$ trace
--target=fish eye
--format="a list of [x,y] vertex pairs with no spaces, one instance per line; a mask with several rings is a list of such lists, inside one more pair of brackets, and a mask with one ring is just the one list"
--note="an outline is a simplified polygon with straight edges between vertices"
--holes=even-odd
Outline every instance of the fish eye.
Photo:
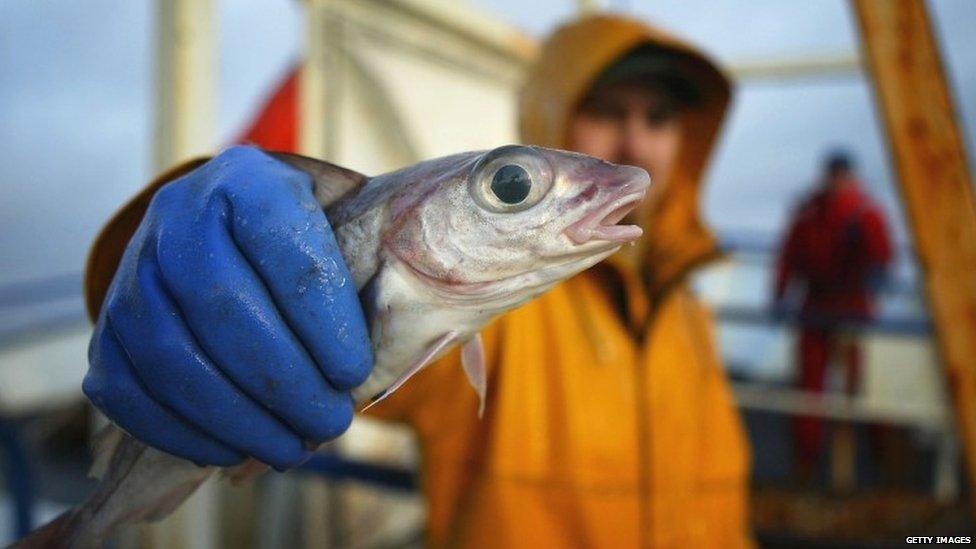
[[520,166],[513,164],[508,164],[503,166],[494,173],[490,187],[495,196],[502,202],[506,204],[513,205],[518,204],[525,200],[532,188],[532,180],[527,171]]
[[503,214],[517,213],[533,207],[546,197],[553,184],[553,170],[546,158],[532,147],[516,145],[507,145],[484,153],[473,166],[468,181],[469,192],[477,205],[489,212]]

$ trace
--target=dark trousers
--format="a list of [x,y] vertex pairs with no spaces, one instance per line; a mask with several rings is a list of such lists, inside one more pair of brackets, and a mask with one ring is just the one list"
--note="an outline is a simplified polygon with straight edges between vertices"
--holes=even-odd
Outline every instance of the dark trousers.
[[[807,329],[801,330],[798,343],[798,358],[800,373],[798,383],[800,389],[819,393],[823,392],[829,364],[833,358],[844,369],[845,392],[852,394],[860,388],[861,350],[857,340],[828,329]],[[794,421],[794,441],[797,460],[803,464],[812,464],[816,462],[821,450],[824,437],[824,422],[821,418],[806,416],[798,416]]]

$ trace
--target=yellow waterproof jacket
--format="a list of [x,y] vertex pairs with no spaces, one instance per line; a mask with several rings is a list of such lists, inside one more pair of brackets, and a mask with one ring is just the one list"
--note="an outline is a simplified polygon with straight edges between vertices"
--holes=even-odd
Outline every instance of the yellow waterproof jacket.
[[715,240],[699,219],[699,183],[730,98],[730,83],[711,62],[686,44],[636,21],[616,16],[591,16],[563,26],[546,44],[520,95],[520,130],[524,143],[566,149],[566,124],[573,110],[604,68],[637,46],[652,43],[673,51],[705,92],[703,104],[684,116],[685,138],[669,180],[652,216],[641,223],[646,232],[639,246],[625,250],[492,323],[483,333],[488,361],[488,395],[484,419],[477,420],[477,396],[467,385],[458,350],[426,369],[399,392],[375,408],[376,414],[410,423],[418,433],[423,454],[423,484],[429,503],[428,538],[432,546],[487,547],[743,547],[752,545],[747,516],[748,448],[714,341],[713,318],[686,286],[689,271],[717,255]]
[[[704,104],[686,117],[686,141],[652,219],[646,220],[643,241],[490,324],[484,333],[489,379],[486,413],[479,421],[477,396],[465,380],[457,349],[418,374],[397,393],[371,410],[376,416],[407,422],[417,431],[423,454],[422,479],[429,506],[428,539],[430,546],[487,547],[739,547],[751,545],[746,512],[748,453],[741,424],[715,347],[711,316],[687,288],[685,277],[691,269],[716,255],[714,239],[699,220],[698,183],[729,99],[729,84],[712,63],[683,43],[630,19],[594,15],[564,27],[547,43],[520,97],[521,134],[525,142],[564,149],[567,117],[601,70],[634,47],[651,42],[675,51],[707,90]],[[139,222],[157,182],[122,210],[102,233],[90,256],[86,288],[90,310],[97,310],[124,246]],[[193,167],[189,164],[159,178],[164,182]]]

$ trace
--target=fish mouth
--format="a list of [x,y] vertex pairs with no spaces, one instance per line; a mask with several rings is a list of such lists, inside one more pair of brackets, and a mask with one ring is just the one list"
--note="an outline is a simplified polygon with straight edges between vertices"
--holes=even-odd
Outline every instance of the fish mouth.
[[638,239],[643,233],[642,229],[635,225],[618,225],[617,223],[626,217],[644,197],[647,186],[645,185],[638,190],[628,192],[609,201],[599,208],[585,215],[563,231],[575,244],[580,245],[596,240],[600,240],[617,243],[626,243]]

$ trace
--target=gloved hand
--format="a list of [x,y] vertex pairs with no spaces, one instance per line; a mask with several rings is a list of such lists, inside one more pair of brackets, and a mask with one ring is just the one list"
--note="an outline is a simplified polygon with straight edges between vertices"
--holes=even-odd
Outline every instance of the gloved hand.
[[161,187],[126,250],[105,299],[89,349],[90,368],[82,386],[86,395],[103,413],[132,435],[151,445],[201,464],[232,465],[250,456],[280,469],[298,465],[310,455],[309,448],[342,434],[351,422],[354,404],[348,391],[365,380],[372,366],[371,344],[357,293],[323,211],[314,199],[310,177],[251,147],[233,147],[187,175]]

